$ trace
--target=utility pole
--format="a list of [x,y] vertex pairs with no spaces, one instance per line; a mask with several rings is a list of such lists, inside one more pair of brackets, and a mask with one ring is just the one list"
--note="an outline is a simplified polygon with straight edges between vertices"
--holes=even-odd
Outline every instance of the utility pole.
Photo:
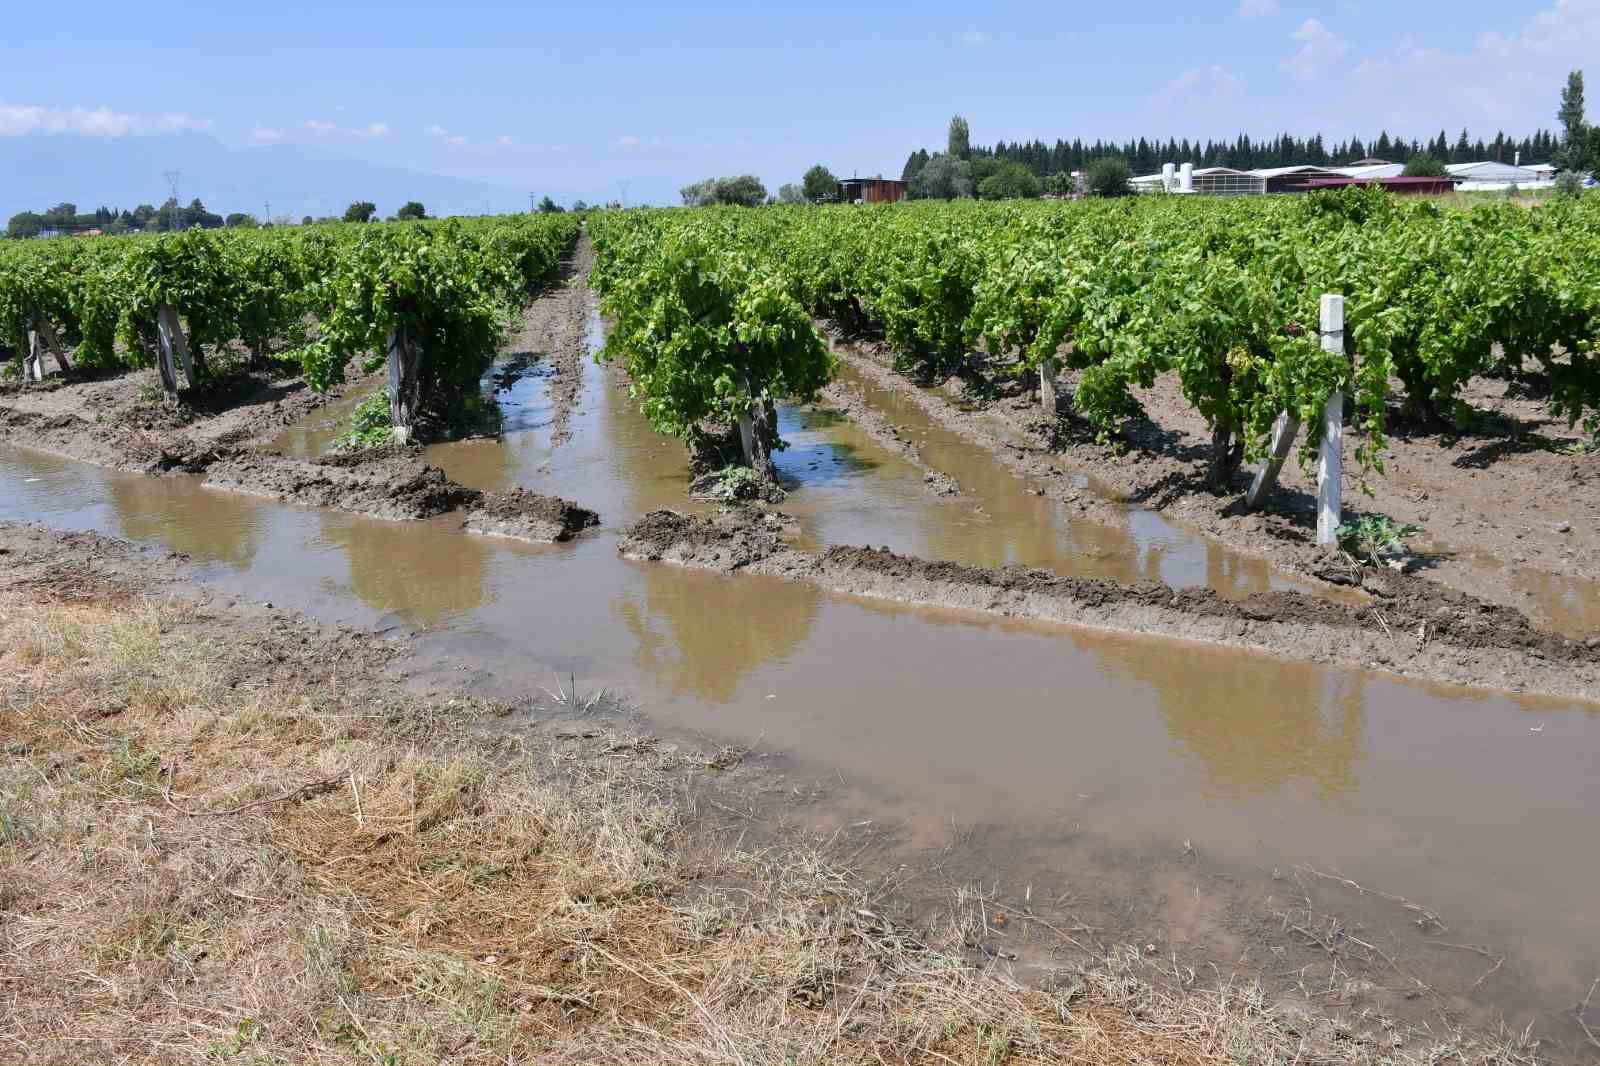
[[179,199],[179,188],[181,177],[181,170],[169,170],[163,172],[163,177],[169,185],[174,210],[173,215],[174,228],[182,228],[177,225],[178,212],[181,208],[181,203]]
[[622,206],[627,207],[628,193],[630,184],[630,180],[621,180],[617,183],[620,189]]
[[531,192],[529,194],[529,201],[530,205],[529,209],[529,213],[532,214],[536,212],[535,203],[535,193]]

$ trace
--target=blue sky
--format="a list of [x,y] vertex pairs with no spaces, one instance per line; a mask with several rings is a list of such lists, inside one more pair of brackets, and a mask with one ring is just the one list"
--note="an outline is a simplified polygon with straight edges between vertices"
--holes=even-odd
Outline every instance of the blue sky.
[[968,117],[975,141],[1140,136],[1230,137],[1239,132],[1374,136],[1380,127],[1404,134],[1524,132],[1553,124],[1557,93],[1568,69],[1594,58],[1596,117],[1600,117],[1600,0],[1463,0],[1398,4],[1359,0],[1235,0],[1078,4],[1056,2],[873,4],[566,4],[350,2],[199,5],[151,0],[136,10],[110,0],[80,0],[66,7],[29,13],[26,48],[9,49],[0,82],[0,138],[86,136],[113,140],[185,129],[205,130],[230,145],[301,141],[364,159],[534,191],[551,188],[614,198],[627,182],[634,200],[712,174],[752,171],[774,188],[819,160],[840,173],[898,173],[910,149],[940,145],[951,113]]

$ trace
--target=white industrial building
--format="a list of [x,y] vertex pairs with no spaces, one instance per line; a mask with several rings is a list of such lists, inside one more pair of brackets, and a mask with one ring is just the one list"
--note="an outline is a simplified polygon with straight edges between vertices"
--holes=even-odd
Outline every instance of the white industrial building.
[[[1131,182],[1135,192],[1216,195],[1250,195],[1299,190],[1307,180],[1320,177],[1340,177],[1375,180],[1402,177],[1406,164],[1375,160],[1363,160],[1359,165],[1334,167],[1300,165],[1243,171],[1225,167],[1195,167],[1191,164],[1164,164],[1162,172],[1134,177]],[[1492,161],[1447,165],[1444,169],[1462,191],[1503,191],[1514,185],[1520,190],[1534,190],[1552,187],[1557,168],[1549,164],[1521,166]]]
[[1458,189],[1462,191],[1502,191],[1515,184],[1520,190],[1553,186],[1554,175],[1531,167],[1524,167],[1492,161],[1474,163],[1454,164],[1445,166],[1446,172],[1458,180]]

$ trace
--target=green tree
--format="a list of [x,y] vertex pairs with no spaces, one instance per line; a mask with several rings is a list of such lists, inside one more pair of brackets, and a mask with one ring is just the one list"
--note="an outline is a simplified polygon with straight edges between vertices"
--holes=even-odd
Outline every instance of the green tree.
[[1061,170],[1048,175],[1043,184],[1043,192],[1052,196],[1069,196],[1076,191],[1076,181],[1069,171]]
[[930,160],[930,156],[926,149],[920,149],[910,154],[902,172],[901,180],[906,182],[908,186],[914,185],[922,170]]
[[312,215],[306,215],[302,217],[301,224],[308,226],[314,224],[315,221]]
[[12,216],[8,223],[7,233],[9,237],[18,239],[36,237],[45,227],[45,217],[35,212],[24,211]]
[[990,200],[1038,198],[1041,194],[1041,182],[1024,164],[1009,161],[1001,163],[997,171],[977,184],[977,192],[980,199]]
[[970,130],[967,121],[961,115],[954,115],[950,121],[948,129],[947,142],[947,155],[958,160],[968,160],[971,154],[970,137]]
[[943,154],[935,154],[918,175],[913,188],[914,194],[920,199],[941,199],[948,200],[971,197],[974,191],[970,162]]
[[396,218],[401,221],[409,221],[422,220],[427,218],[424,205],[417,201],[408,201],[397,211]]
[[833,199],[837,194],[837,179],[826,166],[819,164],[807,169],[802,180],[802,191],[805,199],[814,203],[827,199]]
[[1404,169],[1403,175],[1409,177],[1446,177],[1448,173],[1444,163],[1431,155],[1424,153],[1418,153],[1411,156]]
[[376,213],[377,209],[375,203],[364,201],[352,203],[346,210],[343,216],[343,222],[369,222]]
[[785,183],[778,189],[778,199],[780,203],[793,204],[806,202],[807,198],[801,186],[793,183]]
[[759,206],[767,200],[767,189],[754,175],[741,175],[735,177],[711,178],[686,186],[679,192],[685,206],[705,206],[718,205]]
[[1087,169],[1085,180],[1087,192],[1092,196],[1103,197],[1114,197],[1126,195],[1132,191],[1131,182],[1131,171],[1126,160],[1117,156],[1108,156],[1092,162]]
[[564,208],[547,195],[542,198],[537,207],[537,212],[541,214],[556,214],[564,212]]
[[1561,103],[1556,115],[1564,130],[1561,150],[1557,154],[1557,160],[1562,169],[1582,174],[1592,169],[1591,136],[1586,119],[1584,79],[1582,70],[1574,70],[1569,73],[1567,83],[1561,94]]
[[247,213],[235,212],[226,216],[225,225],[229,228],[257,228],[260,224],[255,217]]

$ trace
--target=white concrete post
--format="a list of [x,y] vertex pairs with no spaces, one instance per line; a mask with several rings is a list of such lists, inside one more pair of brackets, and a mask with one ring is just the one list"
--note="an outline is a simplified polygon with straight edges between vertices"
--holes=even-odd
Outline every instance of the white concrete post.
[[[1317,544],[1325,549],[1336,547],[1338,538],[1337,531],[1341,523],[1342,436],[1344,392],[1336,388],[1329,396],[1324,407],[1321,445],[1318,474],[1318,509]],[[1341,295],[1325,294],[1321,300],[1321,341],[1324,352],[1344,355],[1344,299]]]
[[[168,304],[163,304],[158,308],[157,321],[159,343],[165,354],[168,369],[181,365],[184,376],[192,389],[198,385],[192,357],[175,308]],[[170,391],[176,392],[176,374],[174,369],[173,375],[174,385]]]
[[1040,387],[1039,392],[1041,406],[1047,415],[1054,419],[1057,411],[1057,379],[1060,369],[1058,361],[1052,356],[1042,360],[1038,369]]
[[1270,452],[1266,460],[1258,471],[1246,496],[1246,505],[1249,510],[1259,509],[1275,488],[1282,467],[1291,450],[1301,424],[1298,416],[1286,410],[1280,413],[1275,423]]
[[25,359],[25,380],[33,382],[43,381],[43,339],[36,327],[28,330],[28,349]]
[[390,327],[387,340],[388,391],[394,440],[402,444],[409,443],[413,437],[420,390],[418,354],[407,330],[402,326]]

